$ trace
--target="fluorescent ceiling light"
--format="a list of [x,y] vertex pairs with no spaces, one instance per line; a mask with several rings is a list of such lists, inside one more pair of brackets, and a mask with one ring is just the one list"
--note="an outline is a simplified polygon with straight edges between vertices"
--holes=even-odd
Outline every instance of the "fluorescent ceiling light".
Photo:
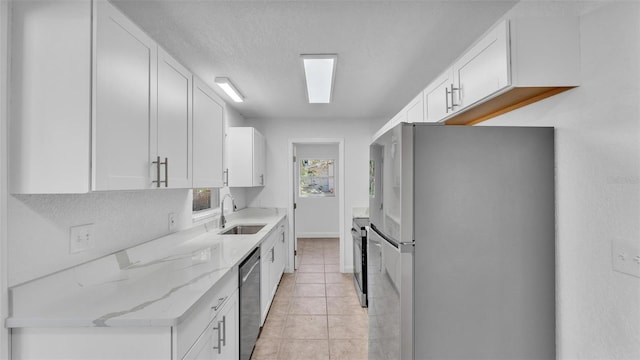
[[244,97],[231,82],[228,78],[224,77],[216,77],[214,81],[234,102],[244,102]]
[[330,103],[332,98],[332,92],[335,74],[337,55],[333,54],[320,54],[316,55],[302,55],[304,69],[306,81],[308,99],[309,103]]

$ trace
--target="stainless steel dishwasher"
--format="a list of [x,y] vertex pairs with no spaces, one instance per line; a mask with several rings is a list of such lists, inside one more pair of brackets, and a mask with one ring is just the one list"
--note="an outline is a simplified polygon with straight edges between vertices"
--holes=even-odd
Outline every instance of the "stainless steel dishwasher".
[[260,329],[260,248],[256,248],[239,266],[239,280],[240,324],[239,335],[240,341],[240,360],[249,360],[252,354]]

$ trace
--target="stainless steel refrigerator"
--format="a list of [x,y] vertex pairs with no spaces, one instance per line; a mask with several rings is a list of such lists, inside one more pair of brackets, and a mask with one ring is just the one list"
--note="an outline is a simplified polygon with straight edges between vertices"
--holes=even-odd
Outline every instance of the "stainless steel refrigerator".
[[427,124],[400,124],[374,141],[370,148],[370,232],[368,238],[369,359],[555,359],[555,251],[554,128],[444,126]]

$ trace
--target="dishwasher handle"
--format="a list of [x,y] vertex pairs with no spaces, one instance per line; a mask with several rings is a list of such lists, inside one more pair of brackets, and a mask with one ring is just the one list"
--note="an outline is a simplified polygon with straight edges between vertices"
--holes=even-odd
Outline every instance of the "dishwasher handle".
[[245,283],[251,274],[254,270],[256,266],[260,264],[260,258],[258,258],[258,260],[252,265],[250,269],[247,273],[242,279],[242,283]]

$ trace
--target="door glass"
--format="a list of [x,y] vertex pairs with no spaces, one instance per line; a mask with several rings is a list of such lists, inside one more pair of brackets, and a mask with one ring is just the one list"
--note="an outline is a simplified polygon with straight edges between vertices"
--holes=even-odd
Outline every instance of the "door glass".
[[334,159],[301,159],[299,168],[300,169],[299,178],[299,197],[335,197]]

